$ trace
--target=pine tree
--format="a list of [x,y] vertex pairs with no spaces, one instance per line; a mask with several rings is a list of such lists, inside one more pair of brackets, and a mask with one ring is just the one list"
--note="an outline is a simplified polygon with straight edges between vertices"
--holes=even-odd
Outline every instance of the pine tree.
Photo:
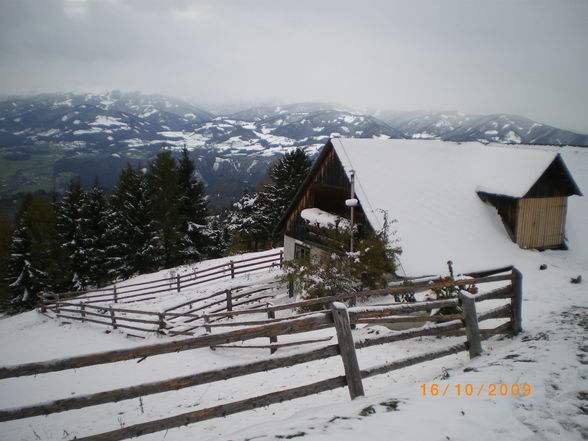
[[284,155],[285,156],[268,167],[268,175],[271,181],[265,188],[265,198],[260,201],[264,210],[265,210],[271,235],[281,219],[307,175],[310,169],[312,162],[304,150],[297,148],[297,149]]
[[84,207],[83,212],[82,228],[84,239],[84,246],[88,253],[88,278],[91,283],[96,286],[102,286],[107,280],[106,254],[107,242],[106,234],[107,226],[107,204],[103,189],[97,181],[87,196],[87,201]]
[[157,269],[159,265],[156,247],[157,238],[154,234],[155,227],[152,217],[151,203],[148,197],[146,178],[141,169],[133,169],[130,164],[121,171],[118,184],[113,191],[106,217],[107,227],[106,239],[107,245],[106,254],[108,273],[111,278],[127,278],[135,274],[148,272]]
[[204,188],[204,184],[195,177],[196,168],[193,162],[189,157],[187,149],[184,148],[177,168],[178,178],[178,211],[180,223],[179,228],[180,233],[179,244],[179,251],[182,263],[190,262],[199,260],[208,254],[208,248],[211,244],[211,232],[207,225],[207,200]]
[[240,200],[233,205],[234,209],[230,220],[231,230],[233,234],[233,248],[251,250],[256,251],[261,248],[266,248],[272,245],[274,241],[280,240],[275,231],[278,224],[302,183],[308,174],[311,166],[311,161],[307,154],[301,149],[296,149],[268,167],[268,176],[270,183],[266,184],[263,190],[254,195],[244,194]]
[[181,256],[179,244],[182,236],[180,224],[182,223],[178,193],[179,189],[179,177],[175,161],[170,151],[163,151],[158,154],[151,164],[147,176],[147,184],[150,198],[155,229],[157,236],[157,245],[161,263],[164,268],[174,267],[181,263]]
[[265,198],[264,193],[250,193],[246,192],[238,201],[233,204],[233,209],[229,216],[228,224],[228,228],[232,235],[232,248],[236,251],[257,251],[264,246],[270,233],[271,224],[267,214]]
[[0,218],[0,310],[2,309],[2,305],[9,299],[8,283],[9,271],[8,263],[10,258],[10,247],[13,230],[12,225],[8,217],[2,216]]
[[36,303],[35,295],[43,291],[61,290],[63,283],[63,274],[61,266],[54,211],[52,206],[47,202],[30,194],[25,196],[16,214],[15,227],[11,241],[9,264],[10,288],[17,302],[23,302],[30,305]]
[[68,275],[69,281],[68,289],[78,290],[82,290],[91,284],[89,277],[89,252],[83,230],[85,221],[84,216],[85,207],[87,202],[87,196],[79,181],[72,181],[63,196],[60,202],[56,205],[57,217],[57,227],[61,245],[66,252],[67,260],[65,263],[64,268]]
[[207,249],[206,256],[209,258],[216,258],[224,256],[230,245],[231,240],[230,229],[229,225],[222,219],[227,219],[227,213],[223,213],[219,215],[210,216],[208,220],[209,238],[209,243]]

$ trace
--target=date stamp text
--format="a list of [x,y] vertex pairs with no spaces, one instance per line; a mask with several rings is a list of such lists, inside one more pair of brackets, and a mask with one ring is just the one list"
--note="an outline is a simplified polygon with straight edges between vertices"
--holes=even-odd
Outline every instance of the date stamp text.
[[510,396],[513,397],[530,396],[532,391],[531,385],[527,383],[523,384],[490,383],[488,384],[473,384],[469,383],[465,384],[460,383],[452,384],[451,383],[443,384],[429,383],[431,384],[422,384],[418,387],[421,389],[422,396],[439,397],[506,397]]

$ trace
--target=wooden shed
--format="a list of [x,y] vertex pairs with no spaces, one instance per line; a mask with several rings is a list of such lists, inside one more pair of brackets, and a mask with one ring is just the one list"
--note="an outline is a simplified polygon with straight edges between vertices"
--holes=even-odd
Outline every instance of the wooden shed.
[[559,154],[558,154],[539,178],[522,197],[502,194],[493,194],[486,191],[478,191],[478,195],[485,201],[495,206],[503,221],[505,227],[512,240],[524,249],[552,249],[565,247],[565,223],[567,208],[567,197],[574,195],[582,195]]

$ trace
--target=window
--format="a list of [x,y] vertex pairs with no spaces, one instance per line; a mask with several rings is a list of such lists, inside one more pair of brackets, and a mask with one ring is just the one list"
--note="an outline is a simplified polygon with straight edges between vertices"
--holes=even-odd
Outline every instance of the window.
[[297,243],[295,245],[294,252],[294,256],[295,260],[300,260],[309,259],[310,257],[310,247],[302,245],[301,245]]

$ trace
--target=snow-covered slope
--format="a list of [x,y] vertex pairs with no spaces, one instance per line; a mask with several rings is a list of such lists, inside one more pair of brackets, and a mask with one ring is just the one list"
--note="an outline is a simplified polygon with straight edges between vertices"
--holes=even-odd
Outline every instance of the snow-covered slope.
[[[389,441],[392,433],[395,439],[427,441],[452,440],[472,440],[493,441],[500,438],[528,441],[580,441],[587,436],[586,406],[588,349],[586,345],[588,298],[585,284],[573,285],[568,280],[587,270],[588,262],[567,251],[534,252],[522,251],[510,259],[524,275],[523,333],[515,338],[494,338],[483,343],[484,354],[472,361],[463,353],[364,380],[365,397],[350,401],[347,390],[342,389],[137,438],[142,441],[169,440],[180,441],[229,439],[234,441],[291,439],[318,440],[359,440]],[[309,364],[176,391],[58,414],[0,423],[0,440],[66,440],[254,396],[343,374],[342,362],[336,357]],[[130,361],[63,372],[0,381],[0,408],[19,406],[237,365],[269,357],[267,351],[254,349],[211,349],[207,348],[147,358],[139,363]],[[159,342],[158,337],[138,341],[128,340],[120,330],[105,335],[104,329],[82,324],[62,324],[33,312],[0,320],[2,366]],[[359,366],[364,369],[392,360],[421,353],[447,343],[446,339],[422,338],[358,351]],[[500,384],[530,386],[528,396],[500,395]],[[381,327],[359,327],[354,332],[355,340],[376,333],[393,332]],[[423,396],[423,383],[429,389],[434,384],[449,391],[445,396]],[[296,353],[301,348],[282,348],[273,357]],[[334,336],[332,330],[316,331],[322,337]],[[497,385],[498,394],[489,396],[491,383]],[[468,383],[477,392],[471,396],[465,394]],[[539,270],[539,264],[547,264],[547,270]],[[472,254],[483,254],[482,250],[472,249]]]

